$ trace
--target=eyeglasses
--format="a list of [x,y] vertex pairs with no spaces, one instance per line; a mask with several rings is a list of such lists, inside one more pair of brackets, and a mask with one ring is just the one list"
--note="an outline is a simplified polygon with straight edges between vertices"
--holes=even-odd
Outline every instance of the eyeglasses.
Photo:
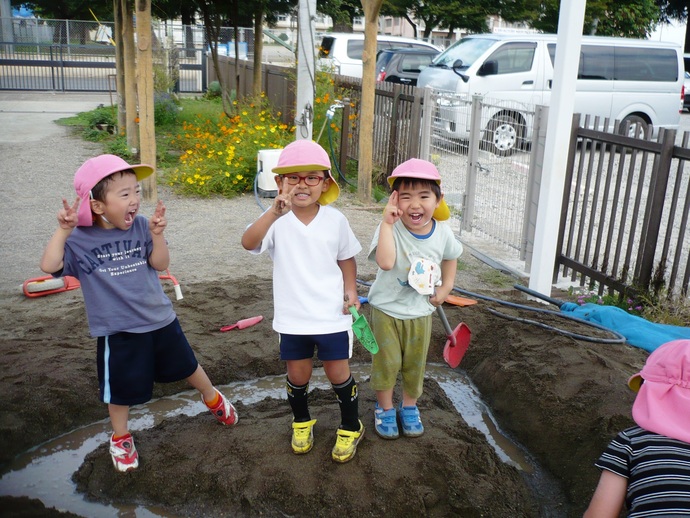
[[286,180],[289,185],[298,185],[302,179],[307,186],[317,186],[323,180],[326,178],[322,176],[311,175],[305,176],[301,176],[294,174],[285,174],[287,175],[282,175]]

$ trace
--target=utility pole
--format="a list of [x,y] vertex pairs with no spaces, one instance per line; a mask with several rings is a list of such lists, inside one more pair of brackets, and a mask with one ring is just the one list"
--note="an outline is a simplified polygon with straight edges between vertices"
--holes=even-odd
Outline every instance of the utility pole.
[[315,30],[316,0],[299,0],[298,9],[297,93],[295,118],[296,130],[296,139],[307,139],[312,140],[314,111],[313,110],[316,77],[315,76]]
[[565,180],[568,145],[574,108],[575,89],[581,44],[586,0],[572,0],[568,2],[562,2],[559,14],[558,34],[554,66],[553,92],[548,115],[546,137],[536,223],[533,259],[530,270],[529,288],[550,297],[555,264],[558,230]]

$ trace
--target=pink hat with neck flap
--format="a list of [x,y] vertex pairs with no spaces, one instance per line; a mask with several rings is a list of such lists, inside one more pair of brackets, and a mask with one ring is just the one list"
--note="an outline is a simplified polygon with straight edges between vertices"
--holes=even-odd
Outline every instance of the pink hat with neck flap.
[[93,226],[93,218],[90,201],[91,199],[91,190],[103,179],[117,172],[128,170],[133,170],[136,176],[138,182],[151,175],[154,171],[151,166],[144,164],[129,165],[125,160],[118,156],[110,154],[103,154],[87,160],[77,171],[74,178],[74,186],[77,194],[81,200],[78,212],[78,221],[77,226]]
[[650,354],[642,370],[629,379],[628,384],[631,389],[638,391],[632,410],[634,421],[644,429],[685,442],[690,443],[690,340],[675,340],[662,345]]

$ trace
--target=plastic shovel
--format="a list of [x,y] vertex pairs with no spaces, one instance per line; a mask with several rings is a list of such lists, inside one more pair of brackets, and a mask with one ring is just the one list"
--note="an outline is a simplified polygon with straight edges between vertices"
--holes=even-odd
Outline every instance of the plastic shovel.
[[255,325],[263,320],[263,316],[259,315],[261,316],[256,316],[240,320],[234,324],[229,325],[221,327],[219,331],[224,332],[229,331],[233,329],[244,329],[251,326]]
[[471,331],[468,326],[461,322],[454,330],[452,330],[442,306],[438,306],[436,310],[441,320],[448,339],[445,344],[443,352],[444,361],[452,368],[458,367],[468,348],[471,338]]
[[360,315],[357,311],[355,306],[350,306],[349,310],[355,319],[352,326],[353,331],[361,343],[370,353],[375,354],[378,352],[379,348],[378,344],[364,315]]

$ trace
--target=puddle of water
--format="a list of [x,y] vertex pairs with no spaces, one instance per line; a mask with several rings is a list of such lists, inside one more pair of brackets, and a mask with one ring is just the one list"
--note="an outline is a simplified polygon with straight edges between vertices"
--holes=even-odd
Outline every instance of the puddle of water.
[[[70,478],[81,465],[85,456],[110,438],[110,423],[107,419],[78,429],[50,440],[24,453],[11,462],[0,480],[0,496],[26,496],[39,499],[47,506],[85,516],[150,517],[166,517],[171,516],[163,510],[152,507],[109,505],[85,501]],[[516,445],[502,433],[487,406],[482,402],[479,392],[464,373],[440,364],[428,364],[427,375],[438,382],[465,421],[483,434],[502,460],[529,474],[534,474],[534,466]],[[180,415],[194,416],[206,411],[196,391],[192,390],[134,407],[130,411],[130,429],[134,431],[150,428],[164,419]],[[219,387],[247,406],[267,398],[285,399],[285,375],[280,375],[233,383]],[[331,386],[322,369],[315,369],[310,383],[312,387],[327,389]],[[369,365],[351,365],[356,379],[369,379]]]

